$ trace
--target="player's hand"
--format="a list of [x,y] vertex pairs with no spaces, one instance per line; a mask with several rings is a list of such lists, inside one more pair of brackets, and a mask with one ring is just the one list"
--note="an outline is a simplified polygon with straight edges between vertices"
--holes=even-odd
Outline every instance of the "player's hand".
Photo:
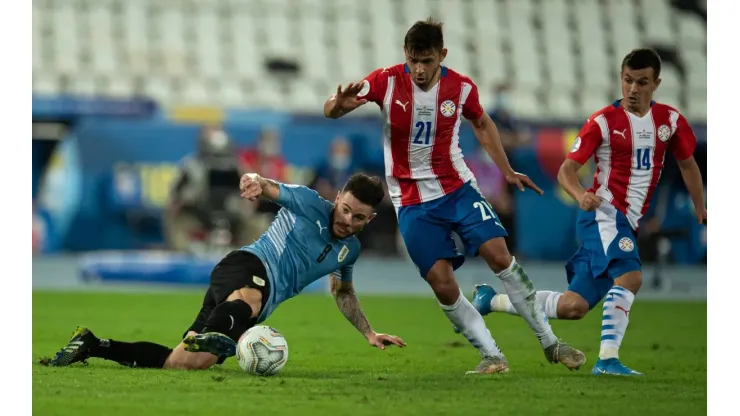
[[241,197],[249,200],[254,201],[259,198],[262,193],[262,189],[258,181],[250,174],[246,174],[241,177],[240,182]]
[[707,212],[706,208],[702,206],[696,209],[696,216],[699,224],[706,224],[707,218]]
[[516,172],[512,172],[505,177],[508,183],[516,186],[520,191],[524,191],[525,187],[533,190],[539,194],[539,195],[543,195],[544,192],[530,179],[527,175]]
[[581,209],[585,211],[590,211],[594,210],[600,206],[602,201],[600,197],[596,196],[593,192],[585,192],[581,197],[578,202]]
[[402,348],[406,346],[406,343],[399,337],[392,335],[372,332],[368,337],[368,343],[372,346],[374,346],[384,351],[385,346],[394,345]]
[[343,91],[341,84],[338,86],[335,98],[335,107],[345,111],[351,111],[367,103],[367,99],[358,99],[357,94],[359,94],[363,87],[363,82],[358,83],[349,83]]

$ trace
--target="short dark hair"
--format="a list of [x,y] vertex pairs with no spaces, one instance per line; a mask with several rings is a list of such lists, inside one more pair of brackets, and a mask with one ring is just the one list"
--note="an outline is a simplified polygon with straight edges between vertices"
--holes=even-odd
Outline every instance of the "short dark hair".
[[349,192],[358,200],[362,203],[376,208],[380,204],[384,197],[384,192],[380,178],[376,177],[372,177],[363,173],[356,173],[349,178],[342,191],[343,192]]
[[423,21],[417,21],[407,32],[404,39],[404,46],[410,55],[415,55],[418,53],[423,53],[437,51],[441,51],[444,45],[442,29],[443,23],[435,20],[430,17]]
[[654,71],[654,79],[658,79],[661,71],[661,59],[657,52],[653,49],[647,48],[642,48],[638,49],[634,49],[625,56],[622,62],[621,70],[623,71],[625,67],[636,70],[648,68],[652,68]]

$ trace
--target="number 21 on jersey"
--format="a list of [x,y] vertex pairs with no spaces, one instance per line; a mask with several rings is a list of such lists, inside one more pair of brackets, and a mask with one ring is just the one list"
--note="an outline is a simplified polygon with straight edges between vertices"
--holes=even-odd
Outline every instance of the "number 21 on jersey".
[[413,144],[418,145],[430,145],[432,123],[428,121],[426,122],[422,121],[418,121],[415,125],[417,131],[413,140]]

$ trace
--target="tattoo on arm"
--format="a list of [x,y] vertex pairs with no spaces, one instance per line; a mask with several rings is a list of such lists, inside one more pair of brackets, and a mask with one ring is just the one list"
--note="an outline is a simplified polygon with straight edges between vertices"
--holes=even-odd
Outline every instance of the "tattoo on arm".
[[348,321],[359,331],[366,337],[372,332],[370,325],[362,310],[354,289],[352,283],[344,282],[332,276],[331,288],[338,307]]

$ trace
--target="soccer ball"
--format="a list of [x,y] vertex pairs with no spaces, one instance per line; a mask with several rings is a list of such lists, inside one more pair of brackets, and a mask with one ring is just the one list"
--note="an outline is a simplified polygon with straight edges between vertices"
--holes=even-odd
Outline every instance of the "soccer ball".
[[274,375],[280,372],[284,367],[288,359],[288,347],[287,342],[283,335],[275,329],[268,326],[255,326],[246,331],[240,338],[237,345],[236,354],[240,367],[250,375],[269,376]]

